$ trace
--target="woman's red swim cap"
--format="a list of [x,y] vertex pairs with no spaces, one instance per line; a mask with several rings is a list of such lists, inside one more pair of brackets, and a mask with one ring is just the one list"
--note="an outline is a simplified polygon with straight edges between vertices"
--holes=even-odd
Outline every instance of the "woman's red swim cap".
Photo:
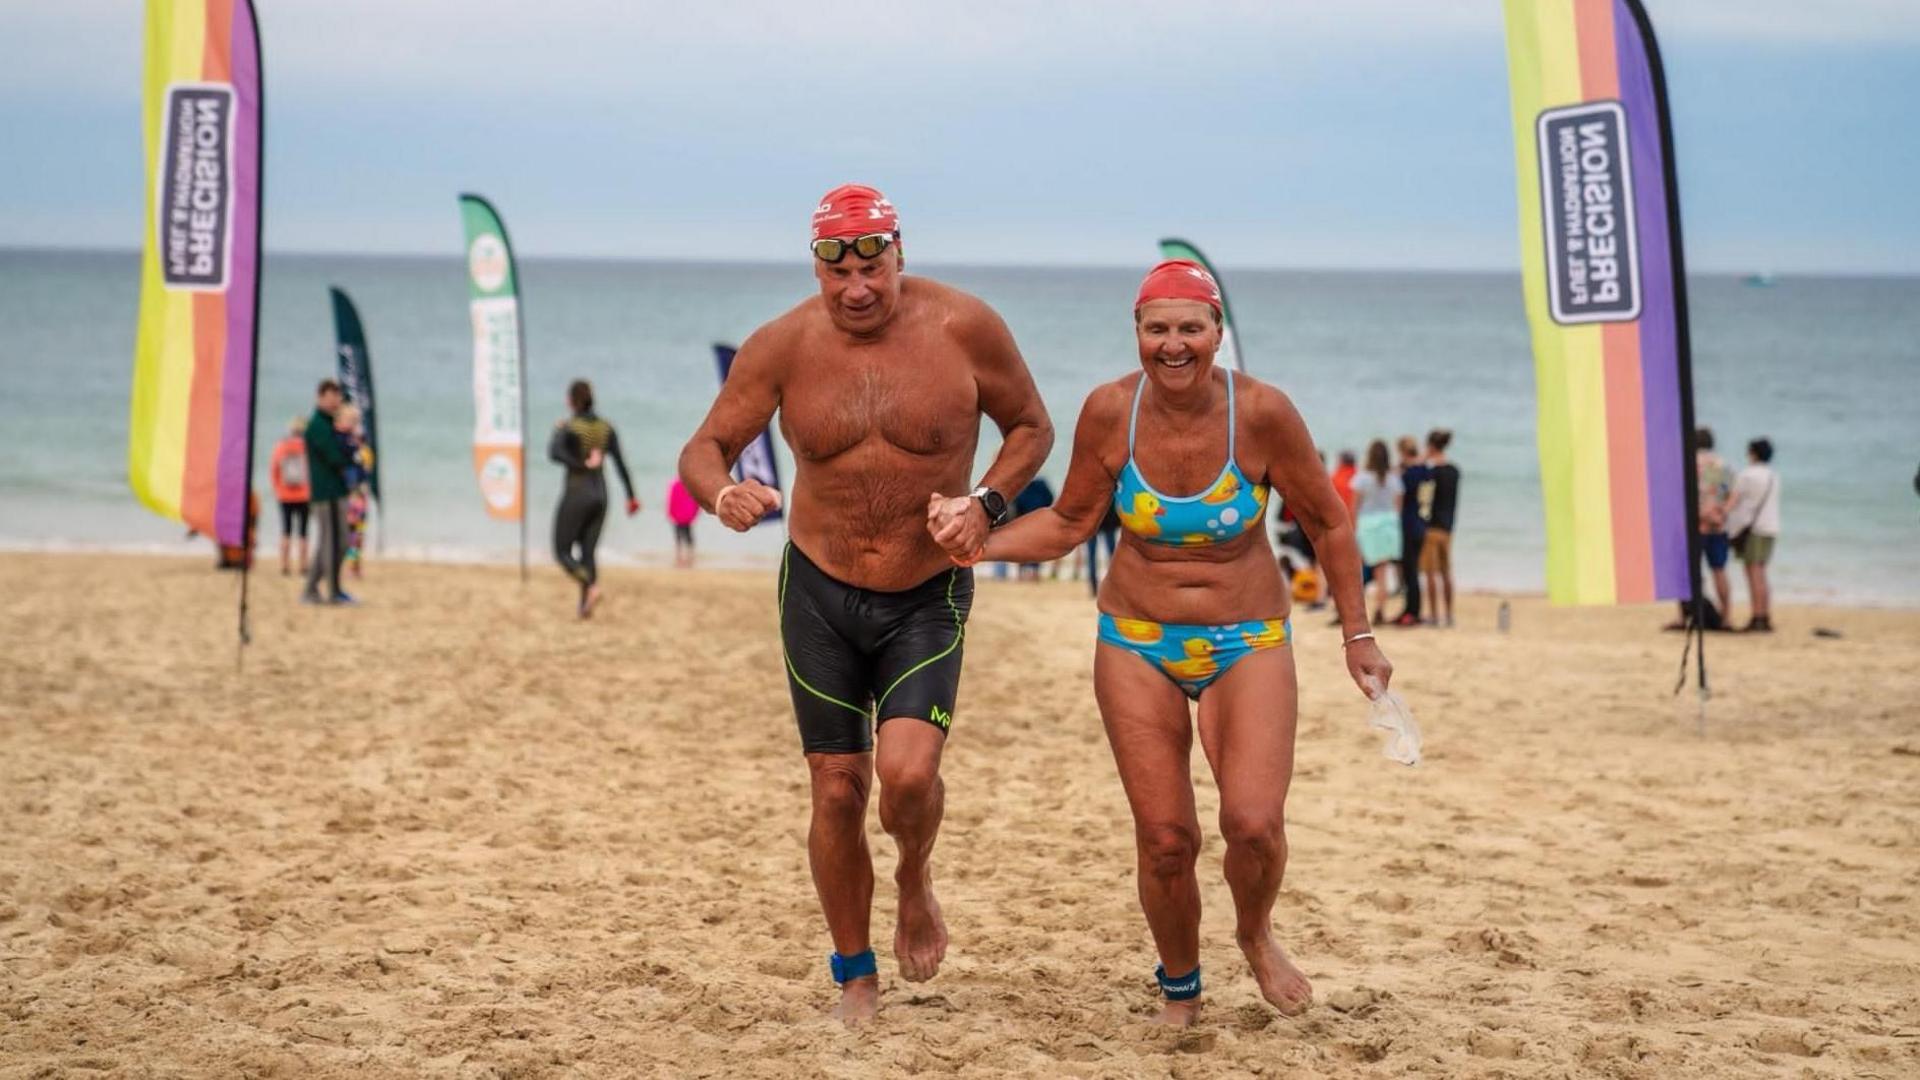
[[1148,301],[1170,299],[1199,301],[1211,305],[1218,316],[1223,311],[1222,294],[1216,281],[1206,269],[1194,261],[1182,259],[1171,259],[1158,263],[1143,279],[1136,301],[1135,312]]

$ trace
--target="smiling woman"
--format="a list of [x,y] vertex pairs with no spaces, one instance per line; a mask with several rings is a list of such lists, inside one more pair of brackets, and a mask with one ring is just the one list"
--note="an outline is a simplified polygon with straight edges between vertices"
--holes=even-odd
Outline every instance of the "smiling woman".
[[1228,879],[1236,905],[1236,937],[1265,1000],[1286,1014],[1306,1009],[1313,990],[1273,937],[1270,917],[1286,863],[1285,798],[1291,783],[1297,695],[1286,590],[1261,522],[1270,490],[1282,494],[1325,561],[1341,616],[1346,664],[1357,684],[1384,692],[1393,671],[1366,627],[1352,527],[1296,410],[1280,390],[1215,366],[1223,329],[1221,294],[1212,276],[1195,262],[1165,260],[1144,277],[1134,308],[1140,371],[1094,389],[1083,409],[1061,498],[991,534],[984,556],[994,561],[1037,562],[1058,558],[1091,536],[1110,507],[1121,522],[1123,537],[1098,594],[1099,628],[1094,667],[1095,694],[1135,823],[1140,898],[1158,951],[1163,1023],[1195,1023],[1200,1009],[1198,852],[1201,836],[1189,770],[1195,702],[1200,736],[1219,787]]

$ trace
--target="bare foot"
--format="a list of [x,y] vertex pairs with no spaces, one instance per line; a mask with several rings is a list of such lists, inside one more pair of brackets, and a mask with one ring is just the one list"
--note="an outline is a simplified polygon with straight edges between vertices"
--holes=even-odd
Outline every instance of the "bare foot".
[[590,618],[601,599],[602,595],[598,585],[588,587],[579,604],[579,618],[584,619]]
[[1296,1016],[1305,1012],[1312,1002],[1311,984],[1268,934],[1258,939],[1240,943],[1264,998],[1285,1016]]
[[870,975],[852,979],[842,985],[842,995],[840,1000],[830,1011],[831,1016],[850,1026],[872,1019],[878,1014],[879,997],[877,976]]
[[937,972],[948,945],[948,936],[940,907],[927,880],[909,886],[902,886],[899,897],[898,920],[894,951],[902,978],[910,982],[919,982],[931,979]]
[[1202,998],[1196,998],[1174,1001],[1166,1001],[1152,1022],[1159,1025],[1175,1027],[1192,1027],[1198,1022],[1203,1002]]

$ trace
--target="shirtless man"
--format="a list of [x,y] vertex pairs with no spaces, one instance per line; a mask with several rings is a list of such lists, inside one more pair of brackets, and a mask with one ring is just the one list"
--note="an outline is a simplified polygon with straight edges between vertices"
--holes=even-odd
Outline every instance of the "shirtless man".
[[[965,624],[973,593],[971,570],[955,566],[928,532],[930,514],[962,534],[951,543],[976,549],[1048,455],[1054,431],[1025,364],[1004,322],[981,300],[925,278],[903,278],[898,219],[890,202],[873,188],[848,184],[828,193],[814,212],[811,249],[820,291],[747,338],[713,407],[680,456],[679,473],[692,495],[731,529],[744,532],[781,503],[778,493],[751,479],[735,484],[728,468],[775,414],[798,467],[778,591],[787,676],[811,780],[810,865],[834,947],[831,968],[843,994],[833,1013],[850,1023],[876,1014],[879,986],[868,935],[874,874],[863,828],[869,793],[877,771],[881,822],[898,846],[896,962],[908,982],[932,978],[944,956],[948,937],[931,886],[930,858],[944,806],[938,763],[955,710]],[[1005,442],[991,469],[975,485],[970,480],[982,413],[997,423]],[[947,494],[930,508],[928,491]]]

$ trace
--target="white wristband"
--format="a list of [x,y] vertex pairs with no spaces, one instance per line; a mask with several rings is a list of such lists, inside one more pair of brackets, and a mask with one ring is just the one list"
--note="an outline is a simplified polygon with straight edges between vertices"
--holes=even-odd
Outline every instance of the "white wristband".
[[1375,634],[1369,631],[1357,634],[1349,638],[1343,639],[1343,649],[1355,643],[1364,640],[1375,639]]

